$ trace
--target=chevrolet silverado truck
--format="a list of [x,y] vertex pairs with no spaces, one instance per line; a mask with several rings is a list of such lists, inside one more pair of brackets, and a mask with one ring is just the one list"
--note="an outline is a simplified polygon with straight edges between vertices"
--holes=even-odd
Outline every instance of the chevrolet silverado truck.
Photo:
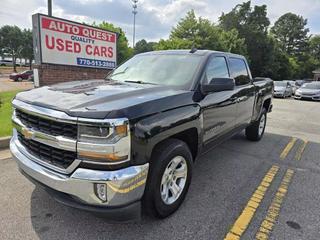
[[194,162],[204,153],[233,135],[244,130],[247,138],[253,141],[259,141],[264,133],[268,113],[272,108],[273,80],[261,78],[253,79],[246,60],[243,56],[221,52],[194,49],[190,50],[158,51],[136,55],[110,73],[105,79],[68,82],[50,86],[46,86],[17,94],[13,102],[14,111],[12,119],[14,126],[14,131],[10,146],[12,154],[22,174],[37,184],[42,186],[58,201],[69,206],[93,212],[115,221],[124,221],[133,220],[140,217],[142,211],[159,218],[164,218],[176,211],[184,200],[191,181]]

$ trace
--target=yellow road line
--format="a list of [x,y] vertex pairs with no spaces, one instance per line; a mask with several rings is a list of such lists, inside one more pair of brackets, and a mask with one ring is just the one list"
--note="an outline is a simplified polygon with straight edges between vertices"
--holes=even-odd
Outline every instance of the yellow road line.
[[240,215],[235,222],[231,229],[228,233],[225,238],[225,240],[239,240],[242,235],[247,228],[251,221],[256,211],[264,197],[265,194],[271,184],[279,169],[279,167],[274,165],[269,169],[269,170],[249,200],[246,206]]
[[291,139],[287,145],[282,152],[280,156],[280,160],[284,160],[294,145],[297,140],[297,138],[291,138]]
[[301,160],[302,155],[308,142],[307,140],[303,140],[303,143],[299,148],[295,156],[295,160],[299,161],[300,160]]
[[255,237],[256,239],[257,240],[268,240],[271,232],[279,215],[281,205],[285,197],[288,190],[288,187],[292,179],[294,172],[293,170],[289,169],[288,169],[284,177],[270,206],[267,212],[267,214],[262,223]]

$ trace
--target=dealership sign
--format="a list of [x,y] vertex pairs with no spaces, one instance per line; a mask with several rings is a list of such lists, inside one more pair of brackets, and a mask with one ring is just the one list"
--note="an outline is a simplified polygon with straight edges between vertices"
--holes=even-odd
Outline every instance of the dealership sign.
[[67,65],[87,67],[112,69],[116,67],[116,49],[117,35],[116,33],[93,27],[69,21],[40,14],[35,14],[33,17],[33,34],[34,44],[35,60],[37,64],[45,63]]

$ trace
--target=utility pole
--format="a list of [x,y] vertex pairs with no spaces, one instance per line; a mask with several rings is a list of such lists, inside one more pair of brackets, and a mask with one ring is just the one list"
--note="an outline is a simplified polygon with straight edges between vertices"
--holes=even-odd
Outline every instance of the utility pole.
[[136,16],[137,12],[138,14],[137,7],[138,0],[132,0],[133,3],[132,8],[133,6],[133,10],[132,12],[134,16],[133,25],[133,49],[135,46],[135,28]]
[[48,16],[52,16],[52,0],[48,0],[48,5],[47,3],[48,7]]

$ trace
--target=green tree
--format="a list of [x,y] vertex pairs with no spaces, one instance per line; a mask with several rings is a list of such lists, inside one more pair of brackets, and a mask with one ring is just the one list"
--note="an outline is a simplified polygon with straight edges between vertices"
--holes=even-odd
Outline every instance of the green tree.
[[144,39],[143,39],[139,41],[135,44],[134,53],[134,54],[138,54],[140,53],[153,51],[156,44],[155,42],[148,42]]
[[239,38],[238,32],[234,29],[230,31],[225,31],[221,28],[215,25],[207,19],[199,17],[198,19],[196,16],[194,10],[192,10],[187,13],[186,17],[182,18],[174,28],[172,29],[169,40],[161,40],[158,44],[156,48],[159,49],[190,49],[191,47],[195,47],[199,49],[207,49],[221,51],[230,51],[235,53],[244,54],[246,53],[246,48],[244,44],[244,39]]
[[309,48],[311,55],[319,61],[320,61],[320,35],[316,35],[312,37],[311,36],[309,43]]
[[270,50],[271,51],[273,47],[272,42],[268,37],[268,29],[270,22],[267,16],[267,9],[266,5],[258,6],[251,7],[251,1],[250,1],[239,4],[228,13],[223,13],[219,19],[220,25],[225,31],[231,31],[235,28],[239,34],[239,38],[243,38],[247,47],[248,58],[253,76],[265,76],[269,72],[270,66],[266,66],[266,64],[271,62]]
[[93,25],[106,30],[116,32],[118,36],[117,45],[117,60],[118,64],[121,64],[122,63],[131,57],[132,57],[133,53],[133,49],[129,47],[127,38],[124,31],[119,27],[117,27],[110,23],[103,21],[102,23],[98,24],[93,23]]
[[28,59],[29,63],[29,67],[31,70],[32,62],[33,58],[34,60],[33,47],[33,38],[32,31],[28,29],[24,29],[22,33],[22,46],[21,57]]
[[12,57],[13,67],[13,68],[16,73],[16,60],[19,55],[20,57],[20,54],[22,50],[22,32],[19,27],[15,26],[12,26],[6,25],[0,28],[0,45],[4,54],[7,54]]
[[221,29],[220,39],[222,43],[224,51],[235,53],[243,55],[247,55],[247,47],[245,43],[245,39],[244,38],[240,38],[238,31],[235,29],[233,29],[229,31],[224,31]]
[[271,29],[271,32],[277,40],[284,51],[291,56],[299,56],[306,51],[308,44],[309,37],[308,36],[309,29],[306,27],[307,23],[307,19],[305,19],[301,16],[291,13],[286,13],[279,18]]
[[266,46],[268,47],[267,50],[269,54],[268,58],[266,58],[266,62],[261,67],[260,72],[261,70],[261,76],[269,77],[275,80],[280,80],[289,79],[292,74],[290,60],[287,54],[280,50],[279,46],[274,38],[270,36],[267,36],[267,42]]
[[177,38],[173,38],[166,40],[162,39],[156,44],[155,49],[156,50],[164,50],[181,49],[191,49],[192,47],[192,42],[188,40],[185,40]]
[[173,27],[173,28],[170,35],[170,39],[174,39],[175,38],[185,40],[194,41],[196,36],[198,32],[198,23],[194,10],[192,10],[187,13],[186,17],[182,18],[178,23],[176,27]]

